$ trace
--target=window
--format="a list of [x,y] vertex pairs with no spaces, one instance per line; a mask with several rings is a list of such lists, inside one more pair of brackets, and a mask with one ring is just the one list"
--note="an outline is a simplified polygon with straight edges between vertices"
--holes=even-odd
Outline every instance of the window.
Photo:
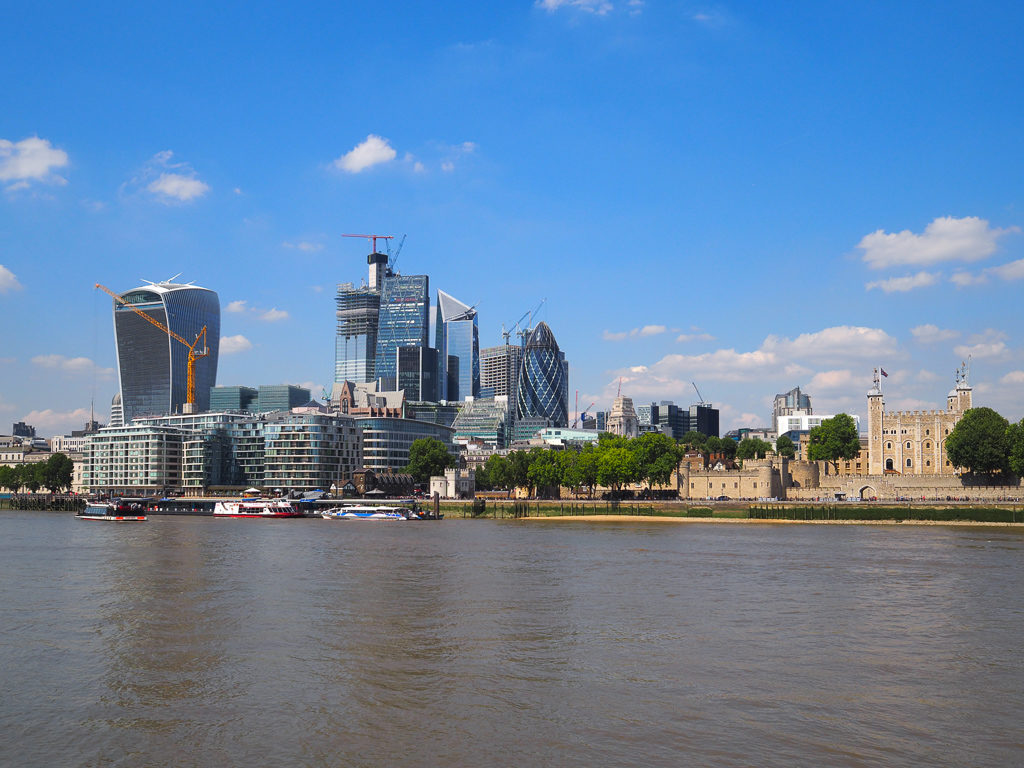
[[886,444],[886,448],[887,450],[891,450],[892,448],[892,444],[891,442],[887,442]]
[[910,450],[911,448],[911,443],[908,441],[905,446],[907,450]]
[[907,459],[906,460],[906,467],[908,467],[908,468],[912,466],[911,459],[909,458]]

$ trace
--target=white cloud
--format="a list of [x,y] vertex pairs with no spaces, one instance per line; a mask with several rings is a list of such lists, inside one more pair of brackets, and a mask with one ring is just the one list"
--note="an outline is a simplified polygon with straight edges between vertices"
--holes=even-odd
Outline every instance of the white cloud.
[[39,435],[46,436],[51,436],[70,433],[72,429],[81,429],[86,422],[92,417],[89,409],[79,408],[69,411],[61,412],[50,409],[31,411],[23,416],[21,420],[35,427]]
[[174,173],[163,173],[147,186],[148,191],[160,197],[184,202],[188,202],[196,198],[201,197],[209,190],[209,186],[194,176],[190,176]]
[[443,172],[450,173],[454,170],[454,163],[450,161],[443,161],[441,164],[441,169]]
[[957,272],[950,276],[950,281],[961,288],[975,285],[988,283],[988,279],[984,272],[976,274],[965,272]]
[[367,139],[342,156],[336,159],[333,164],[338,169],[350,173],[358,173],[368,168],[378,164],[389,162],[395,158],[397,154],[386,139],[370,133]]
[[244,313],[248,307],[246,307],[247,301],[245,300],[235,300],[228,303],[225,308],[225,312],[230,313]]
[[0,263],[0,294],[16,290],[21,290],[22,286],[17,279],[13,272]]
[[987,268],[976,274],[965,272],[957,272],[951,276],[950,281],[962,288],[974,285],[987,284],[992,277],[1004,281],[1012,281],[1024,279],[1024,258],[1001,265]]
[[879,289],[886,293],[899,292],[907,292],[916,288],[931,286],[938,282],[941,277],[941,273],[930,273],[922,271],[914,275],[905,276],[870,282],[865,284],[866,290]]
[[1024,371],[1013,371],[1004,375],[1000,380],[1000,384],[1005,384],[1024,385]]
[[415,161],[413,165],[413,169],[415,173],[425,173],[425,167],[421,161]]
[[53,173],[53,169],[67,166],[68,156],[64,150],[53,148],[49,141],[38,137],[30,137],[17,142],[0,139],[0,181],[13,183],[6,188],[10,191],[27,187],[30,181],[37,181],[63,184],[67,181],[62,177]]
[[278,310],[276,307],[260,313],[260,318],[265,321],[269,322],[273,322],[288,319],[290,314],[284,310]]
[[807,390],[811,392],[834,390],[844,390],[856,387],[867,389],[870,384],[870,376],[866,374],[856,374],[847,369],[818,372],[810,381]]
[[920,235],[907,230],[897,233],[889,233],[879,230],[863,237],[857,247],[864,251],[863,259],[871,269],[878,269],[906,265],[927,266],[946,261],[972,262],[986,258],[997,249],[996,240],[1006,234],[1020,231],[1018,227],[991,229],[988,221],[977,217],[941,217],[933,220]]
[[305,252],[316,252],[323,249],[323,245],[319,243],[304,241],[300,241],[295,243],[289,242],[283,242],[282,246],[289,249],[299,250]]
[[1005,342],[1008,337],[1004,332],[994,329],[987,329],[981,333],[973,335],[968,339],[968,344],[954,347],[954,352],[963,358],[969,357],[980,358],[1005,358],[1009,350]]
[[230,355],[250,350],[253,346],[251,342],[243,335],[221,336],[219,350],[222,355]]
[[628,331],[617,332],[613,332],[606,330],[602,332],[602,339],[609,341],[621,341],[628,337],[649,337],[662,334],[668,330],[665,325],[656,325],[652,324],[632,329]]
[[98,378],[109,379],[113,377],[114,372],[113,368],[103,368],[96,365],[91,359],[84,357],[71,358],[58,354],[37,355],[30,360],[33,364],[45,368],[57,370],[73,374],[96,374]]
[[551,13],[563,8],[572,8],[601,15],[609,13],[613,9],[613,4],[608,0],[536,0],[535,5]]
[[818,332],[803,334],[792,340],[771,335],[767,337],[762,345],[762,350],[774,352],[789,358],[794,358],[812,361],[833,359],[868,358],[890,355],[896,351],[898,345],[896,340],[881,329],[855,326],[835,326]]
[[702,333],[684,334],[677,335],[676,342],[679,343],[687,343],[693,341],[710,341],[715,339],[715,337],[707,333],[701,332]]
[[925,324],[911,328],[911,333],[918,342],[925,344],[937,343],[954,339],[960,337],[960,332],[949,329],[942,329],[932,324]]

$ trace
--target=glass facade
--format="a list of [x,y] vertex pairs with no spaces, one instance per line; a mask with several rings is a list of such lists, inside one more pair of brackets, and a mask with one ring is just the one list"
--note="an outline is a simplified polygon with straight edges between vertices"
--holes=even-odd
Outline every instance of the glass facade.
[[508,397],[500,396],[492,399],[475,399],[466,401],[454,423],[456,441],[480,440],[493,448],[499,449],[507,447],[511,441]]
[[409,461],[409,448],[415,440],[432,437],[442,441],[450,452],[454,454],[452,444],[453,428],[434,423],[398,418],[357,418],[356,421],[362,431],[363,443],[363,461],[366,468],[382,471],[403,471]]
[[[481,397],[496,396],[508,396],[510,404],[516,402],[516,381],[522,353],[522,346],[505,344],[480,350],[481,375]],[[485,394],[484,389],[488,390]]]
[[[117,349],[123,424],[127,424],[137,416],[179,412],[186,401],[188,348],[137,314],[134,310],[114,301],[115,340]],[[130,305],[156,320],[186,340],[194,340],[205,325],[208,355],[195,361],[195,383],[198,410],[209,410],[210,389],[216,384],[220,334],[220,300],[215,292],[197,286],[168,283],[158,283],[128,291],[123,297]]]
[[350,283],[338,284],[336,300],[337,329],[335,355],[335,383],[347,380],[360,383],[373,381],[375,377],[375,362],[378,333],[378,319],[381,297],[377,291],[369,288],[356,288]]
[[563,427],[568,426],[568,366],[548,325],[542,321],[529,335],[523,350],[517,388],[516,409],[516,420],[535,418],[550,420],[550,426]]
[[414,275],[410,276],[394,275],[384,277],[378,320],[374,376],[392,381],[397,380],[397,351],[399,347],[416,346],[428,347],[429,303],[429,278],[425,275]]
[[258,395],[256,388],[241,386],[222,386],[212,388],[210,393],[209,410],[214,411],[251,411]]
[[287,411],[293,408],[305,405],[312,400],[310,390],[305,388],[292,385],[265,385],[259,387],[255,410],[260,413],[280,411]]
[[[441,361],[447,362],[452,357],[459,359],[457,378],[445,371],[439,378],[444,382],[440,394],[442,400],[460,400],[470,396],[477,397],[480,391],[480,357],[477,312],[471,307],[440,290],[437,295],[435,342]],[[457,392],[450,391],[449,380],[457,381]]]
[[438,399],[438,359],[437,350],[427,347],[399,347],[397,351],[398,362],[397,381],[397,389],[405,391],[405,400],[417,402],[423,401],[435,403]]

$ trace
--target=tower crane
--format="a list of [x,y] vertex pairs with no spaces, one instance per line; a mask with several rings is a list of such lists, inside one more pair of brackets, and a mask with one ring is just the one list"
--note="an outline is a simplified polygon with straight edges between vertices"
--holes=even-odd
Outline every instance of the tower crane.
[[[341,237],[357,237],[371,240],[372,244],[372,252],[377,254],[377,240],[381,239],[386,241],[394,238],[394,236],[387,235],[365,234],[342,234]],[[404,243],[404,236],[403,241]]]
[[529,319],[525,330],[520,327],[520,329],[517,333],[521,338],[526,336],[526,335],[532,327],[534,315],[539,311],[546,301],[546,297],[541,299],[537,306],[531,311],[525,314],[524,317],[529,313]]
[[[102,284],[96,283],[95,288],[102,290],[113,298],[116,302],[139,315],[148,322],[188,348],[186,400],[187,413],[194,413],[196,408],[195,379],[195,361],[209,355],[209,350],[206,344],[207,336],[207,328],[205,324],[193,342],[189,342],[156,319],[124,300],[121,296]],[[202,348],[197,350],[201,340]]]
[[698,396],[699,400],[699,405],[703,407],[706,406],[710,406],[711,404],[706,402],[699,391],[694,381],[690,381],[695,390]]

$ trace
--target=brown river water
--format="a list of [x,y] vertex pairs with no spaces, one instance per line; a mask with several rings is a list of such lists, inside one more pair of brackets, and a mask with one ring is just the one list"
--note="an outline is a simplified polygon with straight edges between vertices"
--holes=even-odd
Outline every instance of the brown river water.
[[1024,766],[1024,530],[1003,528],[609,523],[461,520],[415,523],[154,517],[142,524],[82,523],[69,514],[6,512],[0,519],[0,766]]

